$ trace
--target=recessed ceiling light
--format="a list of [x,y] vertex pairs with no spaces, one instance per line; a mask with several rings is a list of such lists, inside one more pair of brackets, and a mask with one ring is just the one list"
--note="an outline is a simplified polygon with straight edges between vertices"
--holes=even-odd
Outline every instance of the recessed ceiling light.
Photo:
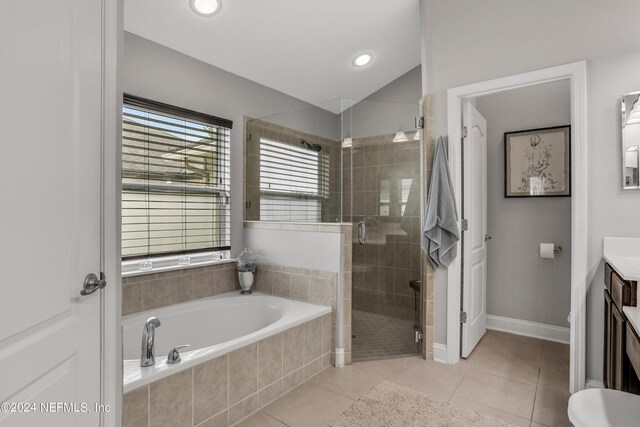
[[372,61],[373,57],[374,56],[370,53],[364,53],[359,55],[354,59],[353,64],[357,67],[363,67],[367,65]]
[[198,14],[202,16],[212,16],[220,12],[222,4],[222,0],[191,0],[191,6],[194,11]]

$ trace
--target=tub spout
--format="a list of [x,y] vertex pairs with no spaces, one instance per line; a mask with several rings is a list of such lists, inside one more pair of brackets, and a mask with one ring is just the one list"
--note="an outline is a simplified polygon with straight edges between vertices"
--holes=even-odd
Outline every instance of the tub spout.
[[152,315],[145,323],[143,330],[142,337],[141,356],[140,367],[147,367],[155,364],[155,328],[162,326],[158,318]]

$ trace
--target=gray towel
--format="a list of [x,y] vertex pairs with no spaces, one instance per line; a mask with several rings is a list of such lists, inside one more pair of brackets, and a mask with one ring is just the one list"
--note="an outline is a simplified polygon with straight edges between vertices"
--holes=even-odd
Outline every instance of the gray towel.
[[457,254],[457,243],[461,237],[458,226],[458,217],[453,188],[449,171],[445,142],[442,137],[439,136],[435,151],[425,219],[423,243],[435,268],[450,266]]

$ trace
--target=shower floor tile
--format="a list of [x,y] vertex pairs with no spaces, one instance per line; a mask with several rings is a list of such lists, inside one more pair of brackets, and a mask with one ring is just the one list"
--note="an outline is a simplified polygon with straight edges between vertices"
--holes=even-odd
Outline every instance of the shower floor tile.
[[413,321],[397,319],[384,315],[371,313],[359,310],[353,310],[352,315],[352,357],[354,361],[417,354],[417,346],[414,339]]

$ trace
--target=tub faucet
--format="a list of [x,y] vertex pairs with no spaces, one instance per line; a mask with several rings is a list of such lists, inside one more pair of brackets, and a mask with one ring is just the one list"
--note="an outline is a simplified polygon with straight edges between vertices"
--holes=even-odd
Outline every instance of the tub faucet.
[[155,364],[155,344],[154,346],[155,328],[162,326],[158,318],[152,315],[145,323],[142,336],[141,356],[140,367],[147,367]]

